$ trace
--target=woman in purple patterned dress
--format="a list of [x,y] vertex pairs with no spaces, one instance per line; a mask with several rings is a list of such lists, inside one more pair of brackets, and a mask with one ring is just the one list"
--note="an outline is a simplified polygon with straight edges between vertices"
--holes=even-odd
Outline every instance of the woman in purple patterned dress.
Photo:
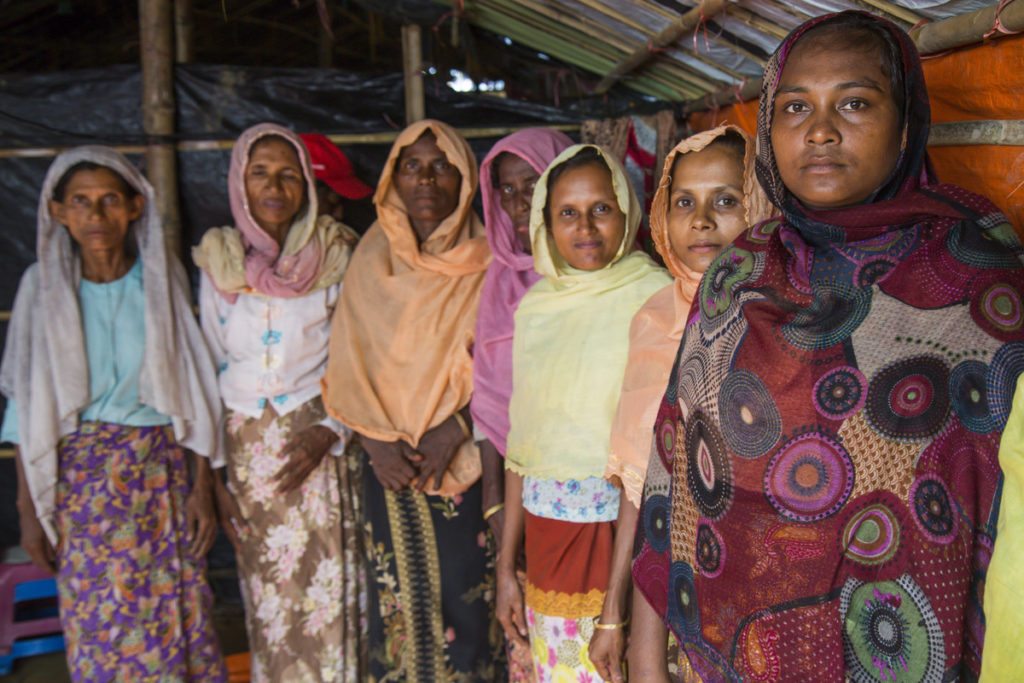
[[38,212],[37,257],[20,282],[0,373],[0,389],[8,400],[1,438],[18,445],[18,500],[22,543],[35,563],[56,573],[69,669],[73,681],[225,681],[226,672],[210,619],[212,595],[203,573],[203,559],[217,533],[210,457],[218,457],[217,427],[221,413],[214,366],[191,310],[186,273],[177,259],[167,251],[151,185],[123,156],[105,147],[78,147],[57,156],[44,181]]

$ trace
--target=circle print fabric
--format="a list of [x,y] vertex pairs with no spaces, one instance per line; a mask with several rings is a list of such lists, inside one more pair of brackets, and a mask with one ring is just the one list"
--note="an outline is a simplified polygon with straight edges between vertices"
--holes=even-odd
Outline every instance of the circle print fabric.
[[811,432],[797,437],[786,443],[771,459],[765,472],[764,489],[770,502],[782,516],[797,522],[815,522],[826,518],[836,513],[850,496],[854,483],[854,466],[849,454],[836,440],[817,432]]
[[850,578],[843,588],[840,599],[840,612],[845,626],[844,651],[849,675],[853,681],[867,683],[895,681],[941,681],[945,666],[945,653],[941,626],[924,593],[909,576],[905,575],[894,581],[863,583]]
[[718,402],[719,413],[724,436],[732,451],[743,457],[756,458],[768,452],[778,440],[781,434],[782,422],[777,408],[767,388],[755,373],[745,370],[737,370],[728,374],[721,385]]
[[814,384],[812,398],[816,411],[826,419],[841,421],[855,414],[864,406],[867,396],[867,383],[865,377],[857,368],[850,366],[844,366],[833,369],[823,376]]
[[949,383],[949,372],[944,361],[936,356],[915,356],[894,362],[878,371],[870,382],[866,406],[866,416],[870,425],[883,436],[895,440],[917,440],[929,438],[937,434],[945,424],[950,410]]
[[718,520],[725,514],[732,500],[733,492],[732,470],[724,440],[714,424],[701,411],[693,413],[686,426],[687,483],[693,497],[702,514],[709,519]]

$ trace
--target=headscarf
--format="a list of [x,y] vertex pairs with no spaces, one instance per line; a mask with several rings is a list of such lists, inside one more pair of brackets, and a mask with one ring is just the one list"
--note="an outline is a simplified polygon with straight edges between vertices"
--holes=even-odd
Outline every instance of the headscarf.
[[48,203],[58,182],[73,165],[87,161],[115,171],[146,200],[142,216],[131,224],[128,239],[134,239],[142,265],[145,305],[145,348],[139,381],[139,401],[170,417],[178,444],[212,459],[215,467],[224,464],[217,430],[221,412],[214,365],[192,312],[187,275],[177,258],[168,253],[152,186],[124,156],[107,147],[83,146],[61,153],[52,163],[43,182],[37,213],[37,262],[27,270],[19,285],[0,372],[0,392],[16,402],[22,463],[37,515],[51,541],[56,543],[55,490],[57,483],[57,445],[60,439],[78,429],[78,416],[90,403],[89,373],[78,292],[81,275],[80,257],[67,230],[51,216]]
[[564,133],[546,128],[532,128],[513,133],[495,144],[481,165],[483,207],[487,238],[494,256],[485,276],[478,315],[474,351],[474,388],[471,404],[471,411],[475,426],[504,454],[509,426],[508,410],[512,387],[512,355],[513,315],[522,296],[541,277],[533,269],[533,256],[520,248],[511,220],[500,204],[500,189],[493,187],[491,180],[495,163],[502,154],[512,154],[526,161],[540,175],[556,155],[574,143]]
[[[331,415],[361,434],[384,442],[402,440],[416,448],[422,436],[468,404],[472,389],[472,359],[470,354],[481,287],[490,256],[482,224],[471,207],[477,187],[477,163],[467,142],[450,126],[435,120],[423,120],[404,129],[393,145],[374,196],[379,220],[368,230],[356,249],[332,323],[327,370],[324,381],[324,402]],[[434,135],[441,150],[462,176],[458,206],[420,246],[406,209],[394,185],[394,171],[402,149],[416,142],[426,131]],[[476,452],[471,439],[462,450]]]
[[[643,210],[619,161],[595,145],[575,145],[562,152],[539,179],[532,199],[530,233],[537,272],[544,277],[525,294],[514,317],[513,364],[513,390],[510,405],[510,426],[506,465],[518,474],[560,480],[602,476],[608,459],[611,423],[618,401],[628,353],[629,321],[648,298],[671,280],[644,252],[632,251]],[[596,149],[610,170],[614,192],[626,223],[624,238],[611,262],[600,270],[584,271],[571,268],[559,254],[545,222],[544,207],[548,200],[547,180],[552,170],[587,148]]]
[[[857,12],[814,18],[784,40],[766,69],[759,124],[759,176],[767,193],[781,203],[784,218],[760,224],[737,239],[711,266],[699,286],[699,315],[689,321],[658,416],[640,517],[633,573],[635,583],[672,630],[691,666],[703,680],[766,678],[783,680],[939,680],[950,671],[978,673],[985,631],[980,595],[993,544],[1000,478],[997,449],[1024,359],[1023,253],[1007,220],[989,201],[956,187],[934,184],[925,155],[929,116],[919,57],[907,34],[886,20]],[[902,55],[905,103],[903,144],[896,170],[867,204],[826,211],[808,211],[781,186],[770,150],[770,117],[780,75],[796,40],[811,27],[833,21],[847,29],[852,21],[870,22],[883,30]]]
[[302,141],[310,156],[311,166],[316,178],[324,183],[340,196],[349,199],[362,199],[372,194],[373,190],[358,179],[349,158],[327,136],[317,133],[299,134]]
[[[199,246],[193,249],[193,259],[198,266],[209,274],[219,292],[232,303],[239,293],[256,292],[266,296],[292,298],[331,286],[342,280],[352,250],[346,240],[355,240],[355,234],[329,216],[317,217],[316,181],[307,151],[297,134],[277,124],[262,123],[245,130],[233,146],[228,176],[229,200],[235,227],[212,228],[205,233]],[[276,240],[258,225],[251,213],[245,187],[245,174],[253,147],[266,136],[280,136],[293,146],[300,161],[306,185],[306,202],[294,219],[282,249]]]
[[745,142],[743,196],[746,224],[755,225],[770,216],[773,209],[757,182],[754,172],[755,149],[752,139],[740,128],[729,124],[690,136],[678,143],[667,155],[660,181],[652,202],[650,217],[651,234],[656,248],[674,279],[672,284],[653,295],[635,315],[630,326],[629,355],[620,398],[611,433],[611,450],[605,476],[621,485],[629,500],[639,508],[651,446],[654,421],[702,273],[689,268],[674,252],[669,239],[668,212],[671,199],[672,171],[677,158],[684,154],[699,152],[730,131],[740,135]]

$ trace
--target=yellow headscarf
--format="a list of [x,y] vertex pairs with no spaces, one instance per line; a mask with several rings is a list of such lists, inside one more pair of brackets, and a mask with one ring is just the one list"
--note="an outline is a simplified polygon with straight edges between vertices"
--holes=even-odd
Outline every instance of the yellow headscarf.
[[[558,156],[537,182],[531,206],[531,236],[536,270],[544,277],[528,291],[516,311],[513,347],[513,392],[510,405],[511,428],[508,439],[507,466],[520,474],[560,480],[602,476],[608,458],[611,423],[617,405],[627,358],[630,320],[645,301],[672,280],[644,252],[632,251],[643,212],[620,163],[601,148],[591,145],[574,145]],[[543,209],[547,201],[547,179],[550,171],[589,147],[596,149],[608,166],[619,207],[626,216],[626,233],[615,257],[607,266],[594,272],[571,269],[558,252],[546,226]]]

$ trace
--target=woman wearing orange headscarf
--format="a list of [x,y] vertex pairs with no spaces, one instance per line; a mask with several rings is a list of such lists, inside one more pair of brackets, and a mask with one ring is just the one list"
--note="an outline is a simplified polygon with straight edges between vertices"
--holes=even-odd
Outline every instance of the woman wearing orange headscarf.
[[620,399],[611,434],[611,451],[605,475],[623,488],[610,579],[601,615],[602,628],[597,628],[590,643],[590,655],[605,681],[623,681],[621,666],[625,648],[629,598],[631,552],[657,411],[701,277],[715,257],[748,227],[770,216],[771,206],[754,177],[754,144],[742,130],[729,125],[696,134],[680,142],[667,156],[661,181],[652,203],[650,221],[655,246],[675,281],[654,294],[634,316],[630,330],[630,349]]
[[365,477],[365,503],[373,577],[370,610],[370,675],[376,680],[441,681],[460,677],[475,680],[498,680],[503,641],[492,617],[493,576],[488,568],[486,525],[482,515],[479,453],[472,439],[468,406],[472,389],[471,349],[479,295],[490,256],[482,224],[470,206],[477,187],[476,161],[466,141],[447,125],[429,120],[415,123],[400,134],[391,151],[374,197],[379,220],[365,235],[354,253],[334,321],[324,395],[329,412],[360,434],[373,475]]

